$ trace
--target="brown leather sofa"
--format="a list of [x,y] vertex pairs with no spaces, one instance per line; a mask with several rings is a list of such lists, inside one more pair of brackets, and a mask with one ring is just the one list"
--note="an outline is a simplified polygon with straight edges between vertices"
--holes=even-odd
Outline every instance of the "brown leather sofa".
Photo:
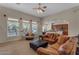
[[49,44],[53,44],[53,43],[57,42],[58,39],[56,38],[60,35],[56,33],[45,33],[47,34],[43,35],[43,40],[47,41]]
[[41,55],[71,55],[75,54],[77,43],[77,39],[76,38],[72,38],[60,36],[58,39],[57,43],[51,45],[46,48],[43,48],[41,47],[37,49],[37,53]]

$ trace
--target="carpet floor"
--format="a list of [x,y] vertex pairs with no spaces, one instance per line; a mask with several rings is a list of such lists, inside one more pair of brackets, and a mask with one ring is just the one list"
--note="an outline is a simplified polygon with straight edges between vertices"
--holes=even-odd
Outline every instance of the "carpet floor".
[[16,41],[8,42],[0,44],[0,55],[37,55],[37,54],[34,50],[30,48],[29,43],[31,41],[25,40],[20,40]]

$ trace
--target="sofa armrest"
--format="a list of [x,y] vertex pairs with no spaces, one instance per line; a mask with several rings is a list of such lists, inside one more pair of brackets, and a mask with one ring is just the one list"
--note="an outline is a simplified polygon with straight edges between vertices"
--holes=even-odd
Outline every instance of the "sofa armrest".
[[57,50],[50,48],[43,48],[41,47],[37,49],[37,53],[41,55],[58,55],[59,54]]

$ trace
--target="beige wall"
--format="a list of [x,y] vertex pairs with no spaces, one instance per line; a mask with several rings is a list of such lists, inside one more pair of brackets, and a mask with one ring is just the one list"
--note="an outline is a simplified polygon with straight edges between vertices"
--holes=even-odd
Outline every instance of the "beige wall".
[[57,24],[62,23],[68,23],[69,27],[68,29],[69,33],[69,35],[75,35],[79,34],[79,7],[77,7],[67,10],[61,12],[53,15],[49,16],[43,18],[43,24],[46,23],[48,23],[53,22]]
[[[25,20],[32,20],[37,22],[40,23],[39,19],[40,21],[40,18],[30,15],[24,13],[14,10],[6,8],[0,6],[0,43],[6,42],[9,41],[17,40],[21,37],[17,36],[19,37],[7,37],[7,23],[8,17],[14,18],[17,19],[21,18],[21,17]],[[7,16],[5,19],[3,15],[6,14]],[[39,35],[40,31],[38,28],[38,33]],[[38,25],[40,25],[39,23]]]

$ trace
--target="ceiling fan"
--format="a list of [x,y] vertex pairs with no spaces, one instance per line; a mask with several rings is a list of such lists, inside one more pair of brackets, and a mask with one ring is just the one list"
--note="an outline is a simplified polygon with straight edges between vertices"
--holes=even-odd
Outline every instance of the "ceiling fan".
[[42,4],[40,3],[38,3],[38,7],[32,8],[35,10],[39,13],[41,13],[45,12],[45,11],[47,7],[48,6],[42,6]]

